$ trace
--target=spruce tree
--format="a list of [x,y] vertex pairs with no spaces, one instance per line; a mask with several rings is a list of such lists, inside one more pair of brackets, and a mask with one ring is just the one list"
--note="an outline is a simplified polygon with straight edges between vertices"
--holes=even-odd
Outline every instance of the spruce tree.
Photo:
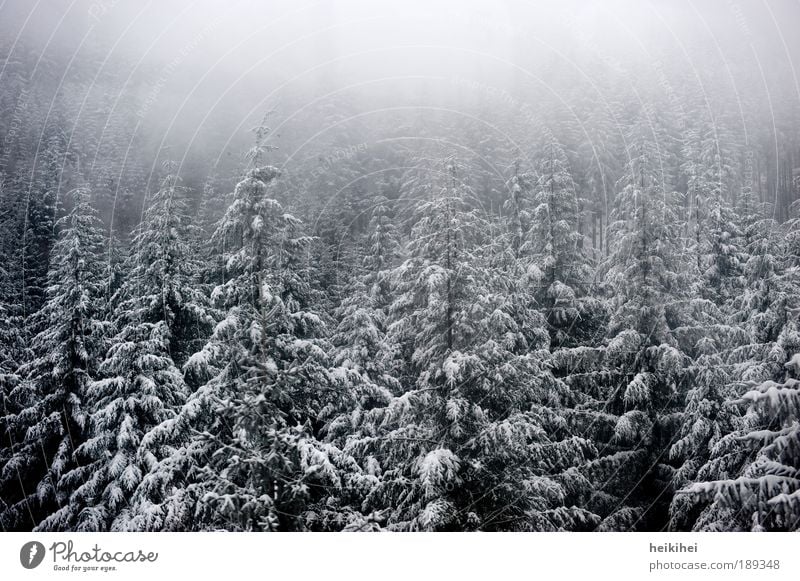
[[598,305],[586,296],[593,278],[584,249],[584,240],[578,229],[580,216],[576,187],[569,170],[566,154],[558,143],[550,140],[544,147],[537,172],[538,176],[533,203],[531,231],[528,237],[536,264],[541,272],[541,279],[536,297],[546,316],[555,348],[580,344],[596,334],[596,317],[598,313]]
[[397,294],[392,310],[391,334],[409,347],[408,376],[416,379],[386,406],[363,411],[356,433],[345,449],[359,458],[377,481],[363,508],[384,514],[388,528],[396,530],[553,530],[574,528],[592,522],[592,515],[578,508],[562,506],[579,475],[568,470],[592,449],[589,443],[564,433],[562,420],[550,408],[558,402],[558,384],[547,369],[546,332],[538,335],[544,342],[528,344],[487,263],[485,236],[490,235],[487,220],[466,204],[453,161],[446,166],[447,181],[416,208],[409,244],[409,257],[395,271]]
[[735,350],[733,360],[739,381],[732,384],[736,389],[726,404],[736,419],[729,431],[712,448],[710,457],[700,469],[694,483],[688,484],[680,493],[683,503],[701,511],[693,523],[696,530],[796,530],[800,524],[800,512],[797,500],[800,481],[796,477],[799,467],[797,417],[800,392],[798,388],[800,339],[797,326],[798,304],[798,247],[800,220],[794,218],[779,229],[771,230],[772,222],[765,222],[764,239],[753,249],[746,271],[750,278],[749,290],[738,304],[750,310],[747,316],[750,342]]
[[104,347],[105,324],[97,317],[103,310],[101,255],[104,239],[100,223],[89,202],[89,191],[80,188],[73,191],[71,212],[56,223],[57,236],[48,277],[47,299],[34,321],[37,332],[31,343],[33,358],[19,369],[21,381],[13,396],[20,411],[4,419],[14,443],[11,457],[4,465],[0,476],[7,505],[1,517],[5,528],[35,527],[68,501],[71,490],[60,478],[76,466],[74,451],[84,440],[88,426],[87,390],[93,378]]
[[680,392],[686,357],[679,349],[670,324],[673,310],[680,308],[681,280],[679,225],[677,195],[669,189],[670,180],[664,173],[659,146],[644,133],[633,135],[629,164],[616,200],[611,229],[611,253],[607,262],[606,282],[614,293],[608,343],[604,351],[604,363],[610,374],[605,409],[616,418],[606,456],[597,462],[598,498],[605,498],[607,515],[601,528],[613,530],[636,530],[664,526],[672,473],[667,454],[673,430],[672,413],[681,407],[682,396]]
[[337,381],[328,368],[328,346],[321,338],[323,320],[309,309],[310,290],[301,265],[309,239],[300,232],[298,219],[286,213],[271,194],[279,172],[271,167],[255,167],[237,184],[231,205],[215,231],[213,241],[225,257],[225,281],[214,289],[213,298],[226,315],[216,326],[208,342],[184,365],[187,376],[202,384],[173,419],[167,420],[146,438],[146,444],[170,446],[172,453],[154,467],[144,480],[143,490],[150,500],[148,528],[225,528],[235,530],[292,530],[304,528],[303,512],[341,484],[332,460],[339,453],[317,441],[318,414],[328,399],[336,397]]
[[49,517],[43,526],[56,530],[123,530],[136,527],[136,493],[144,474],[157,463],[162,451],[141,446],[144,437],[152,428],[173,417],[189,393],[179,367],[192,343],[211,324],[205,297],[194,288],[196,262],[189,251],[184,194],[175,176],[169,175],[155,194],[133,239],[133,249],[126,266],[128,277],[118,296],[114,323],[117,333],[98,371],[100,378],[92,383],[87,390],[87,401],[91,409],[90,438],[75,451],[82,465],[63,478],[75,491],[66,506]]
[[24,316],[29,317],[35,315],[45,300],[48,281],[48,268],[51,250],[54,243],[55,223],[63,169],[65,136],[59,129],[49,128],[45,139],[42,157],[35,169],[31,180],[24,184],[26,198],[21,250],[22,260],[23,302]]

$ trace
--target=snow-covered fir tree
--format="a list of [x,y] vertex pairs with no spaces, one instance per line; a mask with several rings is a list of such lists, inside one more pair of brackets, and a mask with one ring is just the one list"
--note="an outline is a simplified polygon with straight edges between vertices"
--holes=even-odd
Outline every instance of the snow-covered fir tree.
[[57,208],[61,182],[61,164],[63,160],[65,135],[60,131],[51,127],[45,140],[42,158],[37,165],[32,179],[27,183],[23,221],[21,246],[22,266],[22,294],[24,314],[27,318],[35,314],[45,300],[49,260],[52,247],[54,243],[54,224],[57,218]]
[[[799,437],[797,420],[800,337],[797,320],[800,307],[797,302],[799,287],[797,250],[800,237],[800,220],[795,218],[765,238],[760,248],[755,249],[746,269],[751,279],[750,289],[741,303],[751,309],[749,331],[750,342],[736,350],[733,359],[737,380],[733,385],[736,389],[724,403],[736,420],[727,433],[716,442],[707,461],[698,471],[697,478],[680,491],[681,503],[694,509],[696,517],[692,524],[696,530],[796,530],[800,524],[800,512],[797,500],[800,483],[796,477],[800,462],[797,452]],[[767,248],[767,241],[782,238],[782,244]]]
[[446,164],[446,181],[416,209],[409,244],[409,257],[394,271],[398,295],[393,305],[390,333],[409,346],[408,376],[416,379],[386,406],[357,410],[352,419],[355,433],[344,450],[352,452],[377,481],[363,506],[384,516],[388,528],[395,530],[554,530],[586,527],[593,522],[593,514],[565,503],[581,477],[571,469],[593,450],[590,443],[565,432],[562,418],[551,408],[559,402],[559,384],[547,370],[547,335],[542,328],[539,344],[528,344],[486,263],[484,237],[490,234],[487,220],[466,204],[454,161]]
[[173,417],[189,394],[180,367],[192,345],[212,323],[205,296],[196,288],[196,261],[189,250],[184,193],[175,175],[169,175],[152,198],[133,240],[133,251],[126,265],[127,279],[118,294],[114,323],[117,333],[98,371],[99,378],[86,389],[86,402],[91,412],[88,439],[75,451],[81,465],[63,478],[75,491],[66,505],[47,519],[42,526],[55,530],[124,530],[137,527],[137,489],[144,475],[158,460],[162,451],[141,446],[144,437],[152,428]]
[[[12,309],[0,304],[0,321],[2,321],[2,331],[0,331],[0,417],[12,416],[21,411],[12,395],[19,384],[21,379],[18,373],[19,363],[22,359],[24,352],[24,343],[20,334],[21,325],[20,316],[14,317]],[[13,454],[15,445],[15,434],[9,427],[6,421],[0,421],[0,468],[2,468]],[[0,515],[6,507],[7,500],[4,495],[0,508]]]
[[672,474],[665,451],[674,430],[672,414],[682,406],[682,384],[686,355],[680,350],[670,326],[671,312],[681,306],[681,252],[677,194],[669,189],[671,181],[665,173],[659,144],[642,131],[632,136],[628,168],[622,180],[612,216],[611,253],[607,261],[606,283],[614,292],[608,329],[609,339],[603,353],[605,369],[610,379],[604,394],[604,409],[614,417],[613,434],[606,444],[604,457],[597,462],[598,496],[606,506],[606,517],[601,528],[615,530],[638,530],[662,519],[667,504]]
[[730,145],[723,140],[724,134],[723,129],[711,121],[694,125],[687,130],[687,137],[683,147],[685,158],[682,169],[687,181],[687,194],[690,206],[688,224],[693,231],[688,234],[693,242],[692,255],[696,257],[697,272],[702,281],[701,289],[704,296],[719,305],[725,305],[741,290],[737,285],[741,280],[743,257],[741,243],[742,233],[730,203],[732,196],[729,190],[734,163]]
[[591,321],[599,309],[597,302],[587,299],[593,276],[584,252],[583,238],[578,229],[580,216],[575,184],[569,170],[567,157],[561,146],[553,141],[548,141],[543,149],[537,170],[538,178],[535,188],[530,231],[527,242],[534,257],[534,263],[541,272],[538,291],[536,297],[547,318],[554,347],[569,346],[581,343],[596,333],[596,325]]
[[185,374],[203,383],[174,418],[169,419],[147,436],[145,445],[170,445],[173,453],[155,465],[142,484],[151,499],[145,525],[146,529],[223,528],[238,530],[292,530],[304,528],[303,513],[341,484],[334,463],[339,453],[316,439],[317,416],[326,401],[336,395],[338,382],[328,367],[328,344],[320,339],[322,319],[308,308],[309,290],[298,262],[309,239],[300,232],[298,222],[270,195],[279,172],[271,167],[255,167],[235,186],[234,201],[217,227],[213,240],[226,259],[225,282],[215,288],[213,297],[225,314],[206,343],[185,365]]
[[76,466],[74,451],[85,439],[88,427],[87,390],[97,371],[97,362],[102,356],[107,325],[97,316],[104,311],[102,254],[104,242],[102,226],[90,204],[88,190],[78,187],[70,197],[71,211],[56,223],[57,239],[53,247],[46,301],[33,322],[38,332],[31,342],[32,358],[18,369],[19,383],[9,396],[19,411],[3,420],[14,443],[11,456],[2,468],[1,485],[6,506],[2,514],[3,526],[7,528],[35,528],[47,517],[66,503],[72,490],[61,478]]

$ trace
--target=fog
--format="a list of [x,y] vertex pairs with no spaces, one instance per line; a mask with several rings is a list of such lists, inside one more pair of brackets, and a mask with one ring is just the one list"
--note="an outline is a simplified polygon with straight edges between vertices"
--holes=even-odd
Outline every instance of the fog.
[[[6,0],[0,8],[5,52],[12,62],[23,53],[35,58],[39,67],[29,72],[35,78],[52,66],[61,85],[81,76],[86,94],[103,78],[113,76],[120,101],[138,92],[140,130],[158,145],[172,147],[171,157],[202,147],[214,159],[242,146],[241,140],[268,108],[284,118],[321,109],[345,97],[358,121],[380,125],[383,110],[401,107],[443,107],[468,116],[468,101],[494,98],[536,107],[541,97],[568,109],[577,89],[602,105],[609,97],[603,85],[610,80],[637,100],[637,79],[653,74],[665,94],[689,82],[707,93],[707,83],[724,83],[724,92],[742,100],[791,99],[796,108],[800,94],[796,75],[799,38],[790,32],[800,16],[796,2],[727,1],[495,2],[422,1],[360,2],[230,1],[221,6],[212,0],[156,2],[38,0],[34,2]],[[290,145],[275,134],[276,145],[288,156]],[[296,120],[286,124],[284,133],[303,131]],[[678,81],[672,70],[685,72]],[[320,125],[316,131],[337,131]],[[482,113],[493,124],[492,112]]]

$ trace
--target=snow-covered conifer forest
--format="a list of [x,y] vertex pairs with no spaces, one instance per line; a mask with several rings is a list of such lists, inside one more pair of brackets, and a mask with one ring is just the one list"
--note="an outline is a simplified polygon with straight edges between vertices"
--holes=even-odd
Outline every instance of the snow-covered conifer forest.
[[783,531],[800,529],[800,296],[800,4],[788,1],[442,2],[286,2],[164,3],[42,0],[0,3],[0,531]]

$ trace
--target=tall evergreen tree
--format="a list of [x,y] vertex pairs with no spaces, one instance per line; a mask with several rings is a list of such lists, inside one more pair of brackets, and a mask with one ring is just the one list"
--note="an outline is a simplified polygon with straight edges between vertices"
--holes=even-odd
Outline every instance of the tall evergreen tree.
[[23,300],[24,316],[29,317],[34,316],[45,300],[51,249],[55,241],[55,223],[63,169],[65,136],[59,129],[49,128],[45,139],[41,158],[33,171],[31,179],[26,183],[24,221],[22,236],[22,258]]
[[[189,359],[185,367],[186,375],[204,383],[190,398],[176,418],[168,420],[147,436],[148,446],[163,442],[172,447],[172,454],[156,465],[145,478],[144,489],[151,499],[146,528],[227,528],[237,530],[303,529],[303,512],[341,482],[328,454],[337,454],[316,440],[317,416],[327,400],[335,395],[337,382],[328,369],[327,344],[319,339],[323,320],[308,308],[308,285],[296,263],[309,239],[299,233],[297,219],[285,213],[270,192],[278,173],[273,167],[252,168],[236,187],[232,203],[214,234],[214,242],[225,255],[226,280],[214,290],[214,298],[226,313],[203,348]],[[193,506],[194,517],[183,512]]]
[[74,451],[84,440],[88,426],[86,403],[87,388],[96,374],[96,368],[104,347],[105,324],[97,317],[103,310],[101,254],[104,240],[100,222],[89,203],[89,191],[80,188],[73,191],[71,212],[56,223],[57,236],[48,277],[47,300],[35,319],[37,333],[32,342],[33,359],[20,368],[21,383],[10,395],[20,411],[4,419],[13,440],[12,456],[3,466],[0,483],[8,505],[1,516],[5,528],[34,527],[68,500],[71,490],[62,486],[61,477],[75,467]]
[[[736,350],[734,371],[741,380],[733,384],[738,390],[727,400],[727,407],[745,409],[744,415],[738,415],[730,430],[712,447],[710,457],[700,469],[694,482],[681,491],[683,504],[702,509],[694,522],[694,528],[700,530],[796,530],[800,526],[799,481],[800,457],[797,452],[800,440],[797,421],[800,390],[798,390],[800,338],[797,327],[798,303],[798,252],[800,237],[800,221],[796,217],[776,231],[770,230],[759,248],[754,249],[746,269],[750,277],[749,290],[740,304],[751,310],[748,315],[750,343]],[[773,243],[782,237],[781,244]]]
[[75,451],[82,465],[63,478],[75,489],[68,504],[48,518],[42,526],[53,529],[102,530],[130,528],[136,517],[132,503],[143,476],[158,460],[160,451],[141,447],[142,439],[152,428],[173,417],[188,395],[188,389],[178,368],[185,354],[211,324],[205,297],[195,289],[196,263],[188,248],[185,202],[176,177],[169,175],[153,198],[133,239],[133,251],[126,266],[128,277],[117,301],[115,323],[117,331],[105,359],[98,369],[101,378],[91,384],[86,394],[91,411],[90,438]]
[[703,296],[721,306],[726,306],[739,290],[743,265],[743,257],[740,242],[742,234],[730,202],[732,195],[729,189],[734,172],[732,155],[728,146],[721,138],[722,129],[712,122],[698,122],[688,129],[683,148],[684,159],[682,170],[686,177],[690,209],[688,223],[693,232],[689,233],[692,239],[691,253],[696,257],[696,266]]
[[602,527],[614,530],[660,527],[665,523],[672,475],[666,454],[674,430],[671,414],[681,407],[682,395],[679,390],[687,357],[679,350],[670,325],[672,311],[680,308],[681,282],[680,246],[677,195],[668,189],[670,182],[665,174],[658,146],[648,135],[637,134],[631,142],[630,162],[617,197],[611,229],[611,253],[607,262],[606,282],[615,294],[609,326],[609,342],[605,350],[605,366],[618,370],[609,386],[606,408],[616,419],[613,436],[608,444],[608,454],[598,463],[599,491],[614,498]]
[[411,347],[407,364],[416,380],[386,406],[364,411],[356,433],[345,450],[352,451],[379,480],[363,506],[386,513],[387,527],[402,530],[446,530],[479,529],[554,530],[591,524],[593,516],[577,507],[562,507],[579,475],[568,470],[592,449],[589,443],[565,433],[558,415],[549,408],[558,400],[558,384],[547,370],[545,343],[528,344],[511,312],[509,301],[499,292],[484,254],[488,222],[465,204],[454,164],[447,166],[447,182],[417,208],[409,243],[410,257],[395,270],[398,288],[389,332]]
[[600,310],[596,302],[587,299],[587,292],[591,287],[593,277],[584,249],[583,237],[578,230],[580,216],[575,184],[569,171],[566,154],[558,143],[550,140],[544,147],[537,172],[539,176],[533,201],[532,226],[529,238],[535,260],[541,272],[540,290],[536,293],[537,299],[547,318],[554,347],[570,346],[584,342],[598,331],[594,319]]

